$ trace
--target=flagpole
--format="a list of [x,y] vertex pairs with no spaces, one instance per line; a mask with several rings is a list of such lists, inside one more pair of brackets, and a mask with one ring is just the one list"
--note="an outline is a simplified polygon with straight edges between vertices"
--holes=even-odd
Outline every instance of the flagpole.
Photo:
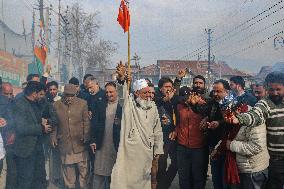
[[131,71],[130,56],[130,28],[128,31],[128,78],[129,76],[128,81],[128,92],[130,89],[130,83],[131,85],[130,81],[131,75]]
[[[128,78],[129,76],[128,81],[128,91],[130,91],[131,79],[131,65],[130,60],[131,62],[130,53],[131,53],[130,50],[130,28],[128,25]],[[127,3],[128,11],[130,11],[130,9],[129,0]]]
[[[128,87],[128,91],[130,90],[130,86],[131,82],[130,83],[131,77],[131,73],[130,52],[131,54],[130,49],[130,22],[129,5],[129,1],[127,0],[121,0],[121,4],[120,4],[118,16],[117,20],[123,29],[125,34],[127,31],[128,37],[128,60],[127,58],[128,69],[127,73],[128,77],[128,82],[127,80]],[[125,66],[126,68],[126,65]]]

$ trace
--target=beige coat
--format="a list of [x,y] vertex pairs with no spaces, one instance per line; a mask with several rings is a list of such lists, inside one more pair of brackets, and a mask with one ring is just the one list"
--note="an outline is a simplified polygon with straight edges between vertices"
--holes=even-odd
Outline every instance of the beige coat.
[[53,141],[57,141],[60,152],[61,155],[79,153],[87,150],[88,146],[86,143],[89,141],[90,129],[90,122],[88,114],[88,107],[86,101],[75,97],[75,99],[70,106],[65,104],[60,100],[54,103],[54,108],[57,114],[58,124],[55,128],[51,136]]
[[263,124],[257,127],[244,127],[246,126],[241,127],[235,139],[231,142],[230,146],[230,150],[234,152],[236,152],[236,159],[238,167],[240,173],[252,173],[261,171],[267,168],[269,164],[269,156],[267,148],[266,126],[267,125]]

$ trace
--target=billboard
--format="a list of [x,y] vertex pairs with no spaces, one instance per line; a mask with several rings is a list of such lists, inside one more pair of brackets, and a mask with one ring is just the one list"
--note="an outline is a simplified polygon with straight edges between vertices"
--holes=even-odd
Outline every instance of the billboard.
[[11,54],[4,51],[0,51],[0,77],[2,77],[2,80],[6,82],[10,82],[12,85],[20,87],[23,81],[24,83],[25,79],[25,78],[28,72],[28,68],[27,63],[23,60]]

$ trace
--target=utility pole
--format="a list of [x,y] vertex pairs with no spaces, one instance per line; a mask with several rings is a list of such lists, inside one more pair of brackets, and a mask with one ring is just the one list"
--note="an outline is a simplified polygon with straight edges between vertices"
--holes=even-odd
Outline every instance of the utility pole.
[[[4,17],[4,0],[2,0],[2,8],[1,6],[2,10],[2,20],[5,24]],[[4,36],[4,51],[6,51],[6,35],[5,32],[3,38]]]
[[7,51],[6,46],[6,34],[4,32],[4,51],[6,52]]
[[[32,54],[34,54],[35,39],[35,13],[33,9],[32,25],[31,33],[32,33],[31,37],[32,47]],[[33,55],[33,63],[35,63],[35,58]]]
[[207,32],[208,38],[208,77],[209,83],[210,85],[210,81],[211,77],[210,79],[211,69],[211,34],[213,33],[212,29],[208,28],[210,29],[205,29],[206,34]]
[[2,0],[2,7],[1,5],[2,11],[2,20],[4,23],[4,0]]
[[51,13],[53,6],[52,8],[52,4],[50,4],[50,6],[46,8],[46,26],[45,30],[46,42],[46,46],[48,50],[49,55],[51,51],[50,52],[51,36]]
[[58,16],[58,80],[61,81],[61,59],[60,61],[61,57],[60,57],[61,55],[61,31],[60,26],[61,28],[61,19],[60,21],[61,17],[60,19],[61,15],[61,0],[59,0],[58,9],[58,13],[59,11]]
[[49,7],[46,7],[46,16],[45,29],[44,27],[45,31],[45,43],[47,51],[46,56],[46,61],[49,65],[49,58],[48,60],[49,50],[49,26],[50,22],[49,24],[50,19],[49,16],[50,12]]
[[39,0],[39,7],[40,15],[40,19],[43,25],[43,28],[45,26],[44,21],[44,10],[43,12],[44,8],[43,0]]
[[23,33],[25,40],[25,44],[27,42],[26,39],[26,31],[25,26],[24,17],[22,21],[23,29]]
[[62,33],[64,37],[63,54],[62,64],[62,68],[61,72],[65,75],[62,75],[62,80],[63,82],[67,82],[69,76],[68,61],[67,56],[68,58],[68,23],[69,25],[68,18],[68,5],[65,11],[65,15],[62,17],[63,21],[63,31]]
[[77,57],[76,58],[79,63],[80,61],[78,75],[81,80],[81,77],[83,77],[84,68],[83,64],[84,64],[82,60],[81,62],[81,54],[79,42],[79,23],[80,25],[79,20],[79,9],[77,6],[75,13],[75,30],[76,46],[76,53]]
[[211,34],[214,32],[210,29],[205,29],[206,32],[208,36],[208,73],[210,73],[211,69]]

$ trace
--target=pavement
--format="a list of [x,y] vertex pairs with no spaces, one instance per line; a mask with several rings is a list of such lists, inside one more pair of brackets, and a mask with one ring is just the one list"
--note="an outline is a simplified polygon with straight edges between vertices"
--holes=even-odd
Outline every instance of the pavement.
[[[179,177],[176,177],[173,182],[170,188],[168,189],[179,189],[178,178]],[[205,189],[213,189],[213,184],[211,180],[211,178],[209,178],[207,182],[206,187]],[[58,188],[52,184],[51,183],[48,189],[60,189]]]
[[[1,175],[0,176],[0,189],[4,189],[5,187],[6,170],[6,165],[4,161],[4,167]],[[208,175],[209,175],[206,186],[206,189],[213,189],[213,187],[211,177],[210,171],[209,171]],[[178,177],[177,175],[173,182],[171,187],[169,188],[172,189],[179,189],[178,178]],[[48,189],[61,189],[57,187],[51,183],[50,182]],[[47,165],[46,167],[48,167]],[[210,166],[209,169],[210,170]]]

